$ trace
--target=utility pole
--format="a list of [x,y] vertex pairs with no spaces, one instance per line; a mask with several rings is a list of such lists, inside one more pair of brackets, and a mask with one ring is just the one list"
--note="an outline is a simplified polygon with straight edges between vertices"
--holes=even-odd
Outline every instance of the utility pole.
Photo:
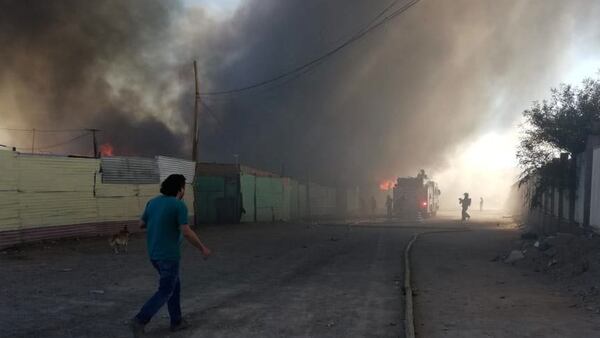
[[197,67],[197,63],[194,59],[193,66],[194,70],[195,90],[194,113],[194,117],[192,141],[192,161],[197,162],[198,133],[198,108],[200,97],[198,82]]
[[33,128],[32,131],[32,148],[31,152],[32,154],[34,153],[35,141],[35,128]]
[[85,129],[88,131],[92,133],[93,151],[93,156],[94,158],[98,158],[98,154],[97,143],[96,133],[100,131],[101,130],[95,129]]
[[[197,67],[197,63],[195,59],[193,62],[195,89],[194,112],[194,117],[192,141],[192,161],[197,163],[198,131],[198,108],[200,97],[198,82]],[[198,225],[197,198],[194,198],[194,205],[193,205],[195,213],[194,214],[194,226],[197,227]],[[196,196],[196,185],[193,184],[194,196]]]

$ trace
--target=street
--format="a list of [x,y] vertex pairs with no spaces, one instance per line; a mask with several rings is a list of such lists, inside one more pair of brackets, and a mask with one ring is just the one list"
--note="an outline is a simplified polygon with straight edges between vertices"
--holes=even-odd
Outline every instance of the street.
[[[424,221],[372,220],[301,224],[248,224],[200,228],[201,237],[214,248],[214,256],[207,260],[185,243],[182,261],[182,304],[184,315],[193,327],[173,335],[168,330],[168,317],[164,308],[146,328],[149,337],[404,337],[403,266],[403,249],[413,234],[437,231],[457,231],[464,225],[449,216]],[[494,214],[487,218],[475,215],[467,231],[422,235],[413,247],[412,260],[416,334],[421,337],[523,337],[540,336],[583,337],[600,331],[596,316],[569,307],[571,299],[515,267],[490,260],[496,254],[501,253],[517,234],[507,221]],[[126,322],[155,290],[156,276],[147,260],[143,235],[136,235],[130,242],[128,253],[117,255],[111,252],[105,238],[70,240],[36,245],[3,252],[0,259],[7,272],[1,278],[0,324],[6,337],[130,337]]]
[[[211,227],[199,230],[204,239],[214,250],[214,256],[204,262],[201,255],[185,244],[182,261],[182,306],[185,316],[192,324],[192,328],[172,337],[275,337],[298,336],[331,337],[397,337],[403,335],[402,267],[403,249],[415,229],[337,225],[263,224]],[[3,254],[0,259],[7,272],[0,277],[4,301],[0,302],[0,326],[7,329],[2,336],[18,337],[130,337],[125,323],[155,290],[156,275],[147,261],[143,236],[133,237],[127,254],[114,255],[104,238],[66,241]],[[150,336],[161,337],[169,335],[166,310],[162,310],[146,329]]]

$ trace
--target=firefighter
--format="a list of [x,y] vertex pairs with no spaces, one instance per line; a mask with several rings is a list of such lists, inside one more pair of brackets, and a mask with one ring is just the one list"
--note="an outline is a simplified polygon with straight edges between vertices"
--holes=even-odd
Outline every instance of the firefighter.
[[462,221],[464,221],[470,219],[470,215],[467,212],[468,209],[471,204],[471,198],[470,198],[468,193],[465,192],[464,194],[464,198],[459,198],[459,204],[461,205],[462,209]]
[[392,217],[393,200],[392,199],[389,194],[388,196],[387,194],[386,203],[387,215],[388,217]]
[[372,216],[376,216],[377,207],[377,203],[375,197],[373,196],[371,196],[370,204],[371,214]]

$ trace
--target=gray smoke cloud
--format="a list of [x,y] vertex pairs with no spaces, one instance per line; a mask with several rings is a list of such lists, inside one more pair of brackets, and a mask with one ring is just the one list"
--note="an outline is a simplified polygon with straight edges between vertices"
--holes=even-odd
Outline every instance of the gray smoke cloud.
[[[0,5],[0,93],[0,112],[3,126],[10,126],[45,129],[98,128],[100,141],[112,143],[120,154],[153,155],[157,153],[182,155],[184,147],[181,137],[170,129],[169,120],[178,115],[173,109],[181,98],[170,95],[171,86],[161,75],[171,72],[161,49],[163,41],[169,39],[171,24],[181,8],[162,1],[65,1],[1,0]],[[71,134],[49,133],[38,133],[36,145],[42,150],[75,136]],[[86,153],[91,154],[91,143],[82,140],[46,150],[50,151]],[[29,144],[30,135],[12,134],[13,145]]]
[[[422,0],[407,12],[295,80],[272,88],[260,89],[229,96],[202,98],[213,112],[201,110],[201,160],[232,162],[235,153],[247,164],[290,175],[343,183],[366,182],[415,173],[418,168],[442,168],[445,164],[444,154],[483,130],[508,128],[530,101],[545,97],[549,87],[559,82],[574,46],[592,54],[598,52],[599,31],[594,22],[600,10],[598,1],[534,1]],[[367,23],[391,1],[332,0],[328,1],[245,0],[230,18],[214,19],[200,7],[188,8],[173,2],[147,1],[3,1],[0,17],[0,41],[8,53],[0,53],[0,87],[10,90],[12,100],[0,100],[0,112],[9,114],[7,121],[56,127],[90,125],[104,130],[103,137],[115,143],[116,150],[141,155],[168,154],[185,156],[189,151],[188,134],[193,104],[193,78],[190,61],[198,58],[201,91],[235,88],[277,75],[309,60],[334,47]]]
[[[594,23],[600,3],[592,1],[459,1],[425,0],[385,26],[292,83],[273,90],[257,91],[209,102],[223,117],[229,133],[243,157],[269,168],[278,168],[282,162],[300,175],[308,173],[329,179],[366,180],[412,174],[419,168],[439,168],[444,166],[444,153],[485,128],[507,129],[530,101],[544,97],[550,87],[561,80],[562,65],[573,44],[586,45],[597,52],[598,30]],[[256,0],[245,2],[230,22],[218,53],[223,59],[230,54],[232,60],[207,70],[213,88],[228,88],[270,77],[318,55],[354,32],[387,5],[390,1],[335,1],[321,2]]]

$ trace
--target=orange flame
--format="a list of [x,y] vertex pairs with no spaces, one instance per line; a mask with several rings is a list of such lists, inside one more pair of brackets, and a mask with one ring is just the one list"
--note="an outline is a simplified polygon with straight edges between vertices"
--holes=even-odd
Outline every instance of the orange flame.
[[109,143],[105,143],[105,144],[100,145],[99,149],[101,156],[114,156],[114,150],[113,146]]
[[390,190],[394,188],[395,182],[394,180],[382,180],[379,185],[379,189],[382,191],[386,191]]

